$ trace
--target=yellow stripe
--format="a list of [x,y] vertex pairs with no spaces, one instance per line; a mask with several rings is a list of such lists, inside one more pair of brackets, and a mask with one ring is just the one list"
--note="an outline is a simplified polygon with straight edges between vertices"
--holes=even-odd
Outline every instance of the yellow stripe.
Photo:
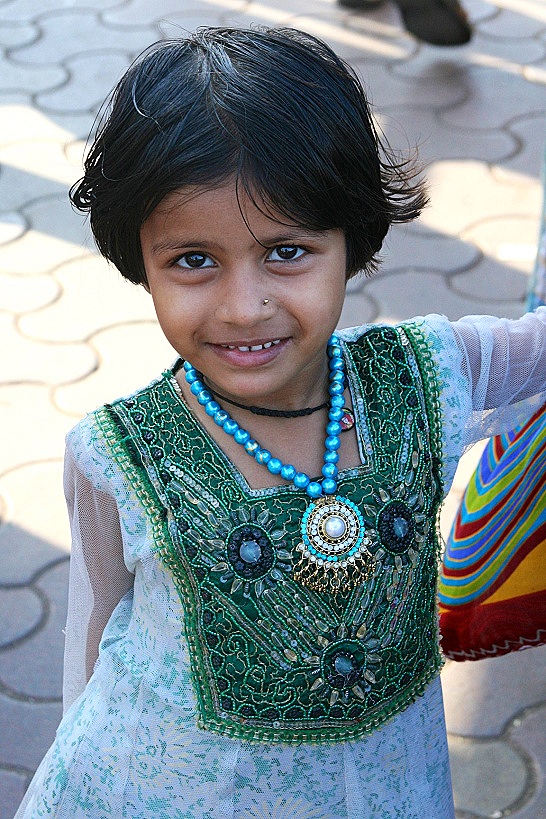
[[483,604],[499,602],[524,595],[546,590],[546,575],[544,568],[546,561],[546,541],[542,541],[517,567],[502,586],[490,597]]

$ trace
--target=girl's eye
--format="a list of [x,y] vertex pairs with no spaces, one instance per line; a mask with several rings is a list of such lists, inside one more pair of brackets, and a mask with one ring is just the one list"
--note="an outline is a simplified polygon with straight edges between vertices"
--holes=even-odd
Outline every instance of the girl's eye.
[[214,263],[210,257],[204,253],[193,251],[184,254],[176,260],[176,264],[181,267],[186,268],[197,269],[210,267],[214,265]]
[[268,261],[292,261],[300,258],[306,251],[301,247],[294,245],[279,245],[272,249],[268,257]]

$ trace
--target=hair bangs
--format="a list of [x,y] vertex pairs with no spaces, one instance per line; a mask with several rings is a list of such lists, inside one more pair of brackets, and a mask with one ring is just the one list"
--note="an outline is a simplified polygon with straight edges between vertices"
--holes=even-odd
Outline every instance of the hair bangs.
[[427,200],[421,183],[415,183],[412,163],[396,161],[380,140],[372,120],[365,92],[354,72],[322,41],[292,29],[247,29],[217,28],[199,30],[188,38],[158,43],[140,56],[119,83],[85,162],[85,176],[70,190],[74,207],[90,213],[91,226],[99,249],[130,280],[142,284],[146,279],[140,246],[141,225],[165,197],[177,189],[217,187],[235,178],[239,189],[266,215],[313,230],[342,229],[346,234],[348,275],[362,269],[372,269],[390,223],[414,219]]

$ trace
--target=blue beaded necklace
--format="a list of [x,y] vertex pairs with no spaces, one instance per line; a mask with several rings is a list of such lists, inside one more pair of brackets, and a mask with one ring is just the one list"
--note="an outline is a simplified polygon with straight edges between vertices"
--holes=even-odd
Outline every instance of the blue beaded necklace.
[[279,475],[299,490],[304,490],[312,501],[302,517],[301,531],[303,542],[296,547],[300,554],[294,569],[294,578],[303,584],[320,591],[334,592],[349,589],[363,581],[370,573],[370,555],[365,547],[371,542],[365,535],[364,520],[358,507],[346,498],[334,497],[338,488],[338,463],[342,428],[341,420],[344,416],[345,367],[339,338],[333,334],[328,341],[327,352],[329,363],[329,409],[321,480],[314,480],[291,464],[285,464],[264,448],[223,409],[203,382],[201,374],[188,362],[184,361],[185,378],[198,402],[219,427],[236,441],[258,463],[267,467],[271,474]]
[[345,375],[342,351],[337,336],[332,335],[329,340],[327,349],[329,360],[329,422],[326,428],[324,460],[321,480],[313,481],[305,472],[299,472],[292,464],[284,464],[256,441],[251,438],[250,433],[241,427],[217,402],[202,380],[200,374],[188,361],[184,362],[185,378],[197,400],[204,408],[205,412],[252,457],[260,464],[265,465],[271,474],[278,474],[285,480],[292,483],[298,489],[305,490],[309,497],[315,499],[323,495],[333,495],[337,490],[338,461],[342,427],[340,422],[344,414],[344,403]]

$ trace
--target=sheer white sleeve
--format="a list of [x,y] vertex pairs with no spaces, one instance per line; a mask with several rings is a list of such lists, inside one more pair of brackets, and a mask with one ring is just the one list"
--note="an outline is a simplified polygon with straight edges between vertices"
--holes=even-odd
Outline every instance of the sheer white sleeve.
[[[442,404],[448,418],[450,434],[463,424],[465,446],[509,429],[525,420],[546,401],[546,307],[540,307],[516,320],[503,319],[490,316],[467,316],[451,323],[445,316],[434,314],[415,318],[402,324],[410,333],[418,347],[424,343],[432,355]],[[342,329],[339,334],[345,341],[354,341],[373,325]]]
[[518,320],[501,319],[488,316],[468,316],[451,323],[445,316],[431,315],[415,319],[405,324],[418,348],[423,344],[432,357],[442,418],[442,461],[444,488],[446,493],[450,488],[457,465],[464,450],[479,440],[507,431],[527,420],[546,400],[546,308],[542,307]]
[[70,520],[72,539],[64,662],[63,695],[63,705],[65,711],[83,690],[91,674],[98,655],[98,648],[103,630],[116,605],[132,586],[134,577],[125,565],[118,510],[114,498],[103,490],[99,489],[80,471],[69,448],[66,448],[64,486]]
[[453,323],[452,327],[458,347],[462,356],[461,364],[464,377],[470,385],[472,412],[466,426],[465,444],[505,431],[527,419],[546,399],[546,308],[542,307],[516,320],[500,319],[484,316],[470,316]]

